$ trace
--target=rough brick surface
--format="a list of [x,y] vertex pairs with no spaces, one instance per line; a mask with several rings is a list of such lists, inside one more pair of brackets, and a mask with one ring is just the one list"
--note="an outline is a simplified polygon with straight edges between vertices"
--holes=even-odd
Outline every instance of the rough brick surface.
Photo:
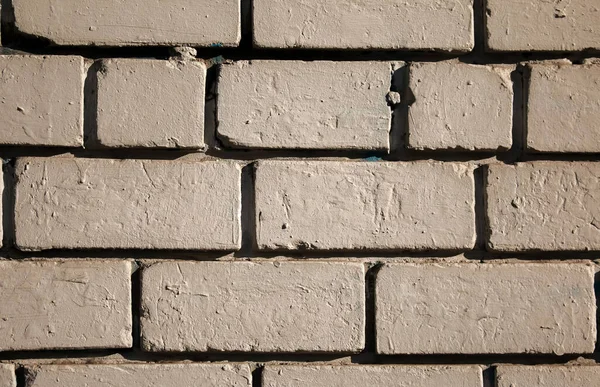
[[472,0],[442,1],[433,5],[428,1],[418,0],[414,1],[390,0],[383,2],[376,0],[366,0],[358,2],[341,2],[337,0],[257,0],[253,2],[254,28],[254,42],[260,47],[290,48],[378,49],[436,50],[453,51],[470,51],[474,44]]
[[12,364],[0,364],[0,387],[17,387],[16,380],[15,369]]
[[474,197],[474,180],[471,165],[459,163],[416,162],[412,163],[392,162],[304,161],[273,160],[258,162],[256,169],[256,228],[259,248],[271,250],[288,250],[307,249],[330,250],[371,249],[378,250],[471,249],[475,242]]
[[598,203],[600,196],[600,164],[592,162],[533,162],[514,165],[490,165],[487,175],[486,201],[488,224],[488,247],[496,251],[521,251],[536,250],[553,251],[600,250],[600,207]]
[[529,90],[527,145],[529,149],[544,152],[600,152],[600,64],[593,64],[572,66],[563,64],[537,64],[531,66],[531,78]]
[[529,0],[487,0],[487,46],[489,50],[496,51],[576,51],[600,48],[600,9],[596,0],[572,0],[568,1],[560,0],[549,1]]
[[361,263],[305,262],[171,262],[154,264],[142,272],[142,315],[141,324],[143,349],[153,351],[331,352],[357,352],[363,349],[365,316],[364,269]]
[[36,145],[77,147],[83,145],[83,103],[84,65],[83,58],[75,56],[0,55],[0,127],[0,144],[15,145]]
[[376,387],[403,386],[435,387],[444,386],[483,387],[482,376],[482,369],[478,366],[427,366],[413,365],[407,366],[403,365],[387,366],[383,365],[369,366],[359,366],[355,365],[347,366],[316,366],[308,365],[267,365],[263,373],[263,387],[275,387],[279,386],[296,387],[358,387],[371,386]]
[[386,100],[392,77],[392,64],[384,62],[347,62],[257,61],[247,62],[243,61],[221,66],[218,87],[218,133],[224,144],[236,147],[271,148],[342,149],[387,150],[389,146],[389,133],[391,125],[391,112]]
[[600,367],[596,366],[561,366],[557,365],[541,366],[517,366],[501,365],[496,368],[497,383],[497,387],[532,387],[536,386],[545,387],[600,387]]
[[0,351],[63,349],[121,348],[128,348],[132,346],[131,275],[132,268],[130,262],[113,260],[109,261],[95,260],[96,261],[71,260],[67,261],[0,261]]
[[125,59],[109,59],[102,61],[98,75],[98,111],[97,115],[98,133],[98,141],[103,145],[111,147],[152,147],[175,148],[201,148],[204,144],[204,95],[206,70],[204,64],[196,61]]
[[478,264],[462,263],[458,264],[386,264],[378,273],[376,283],[376,308],[377,352],[384,354],[506,354],[529,353],[563,354],[593,353],[596,337],[596,311],[594,291],[594,267],[584,264]]
[[130,160],[56,158],[22,158],[17,161],[16,170],[17,179],[15,212],[16,244],[21,250],[40,250],[56,248],[111,248],[233,250],[240,247],[240,203],[241,165],[228,161],[190,161]]
[[238,387],[252,387],[252,376],[248,365],[235,363],[225,364],[215,363],[211,364],[185,363],[183,364],[127,364],[85,365],[48,365],[27,368],[28,381],[26,387],[69,387],[73,386],[100,387],[108,386],[115,387],[143,386],[152,387],[175,387],[192,386],[215,387],[225,386]]
[[484,150],[509,149],[512,143],[512,131],[513,93],[511,77],[512,66],[483,66],[463,64],[458,62],[436,62],[432,63],[411,63],[409,86],[414,99],[409,111],[408,146],[417,149],[453,149]]
[[134,45],[182,45],[207,46],[211,45],[226,46],[237,46],[240,39],[240,0],[173,0],[148,2],[144,0],[130,0],[126,2],[119,0],[62,0],[58,5],[52,0],[12,0],[16,21],[16,26],[20,32],[48,39],[58,45],[102,45],[111,46]]

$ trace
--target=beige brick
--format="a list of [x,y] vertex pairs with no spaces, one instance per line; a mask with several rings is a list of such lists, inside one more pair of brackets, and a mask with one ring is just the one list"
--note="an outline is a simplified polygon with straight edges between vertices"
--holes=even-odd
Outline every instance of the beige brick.
[[131,263],[127,261],[110,260],[105,261],[99,260],[89,261],[72,259],[67,261],[0,261],[0,346],[0,351],[64,349],[123,348],[130,348],[132,344],[131,276]]
[[256,168],[256,223],[258,244],[261,249],[274,250],[300,250],[307,249],[330,250],[387,250],[470,249],[475,245],[474,182],[472,166],[461,163],[415,162],[299,161],[288,160],[259,161]]
[[254,42],[259,47],[282,48],[387,49],[415,50],[470,51],[474,44],[472,0],[442,1],[432,6],[431,1],[419,0],[408,2],[401,0],[365,0],[358,2],[347,2],[335,0],[255,0],[253,4],[254,25]]
[[376,306],[377,352],[383,354],[517,354],[521,353],[562,354],[593,353],[596,337],[596,308],[594,292],[594,268],[590,265],[574,263],[514,264],[481,264],[459,263],[455,264],[386,264],[378,273],[376,283]]
[[390,87],[392,76],[392,64],[383,62],[269,61],[245,61],[221,66],[218,87],[218,135],[225,144],[233,147],[252,148],[354,149],[373,150],[389,150],[389,133],[391,125],[391,111],[387,104],[386,95]]
[[540,366],[515,366],[501,365],[496,368],[497,384],[498,387],[600,387],[600,367],[596,366],[560,366],[556,365]]
[[12,364],[0,364],[0,387],[17,387],[16,380],[15,369]]
[[487,0],[487,49],[493,51],[577,51],[589,49],[600,49],[600,36],[598,27],[600,23],[600,9],[596,0],[545,1],[533,0]]
[[263,387],[277,387],[281,386],[292,387],[362,387],[366,386],[379,387],[398,386],[407,387],[411,386],[426,387],[452,386],[469,387],[483,387],[481,366],[450,366],[408,365],[377,365],[371,366],[353,365],[345,366],[307,365],[267,365],[263,372]]
[[547,152],[600,152],[600,65],[595,64],[571,66],[567,65],[548,65],[540,64],[531,66],[531,76],[528,106],[528,148],[536,151]]
[[600,199],[600,164],[592,162],[533,162],[514,165],[490,165],[487,175],[487,191],[488,247],[495,251],[569,251],[600,250],[600,207],[597,203]]
[[17,29],[21,32],[47,39],[58,45],[96,45],[103,46],[150,45],[237,46],[240,39],[240,0],[175,0],[155,1],[150,4],[143,0],[129,0],[125,2],[118,0],[61,0],[60,5],[56,7],[53,0],[12,0]]
[[40,250],[58,248],[107,248],[233,250],[240,247],[240,202],[241,166],[235,162],[223,161],[184,161],[87,159],[65,158],[22,158],[17,161],[16,170],[17,177],[15,215],[17,247],[23,250]]
[[212,363],[214,364],[182,363],[184,364],[122,364],[90,365],[47,365],[29,368],[26,370],[29,376],[26,387],[73,387],[77,386],[96,387],[103,387],[107,386],[116,387],[144,386],[151,387],[184,387],[191,386],[214,387],[226,386],[237,387],[252,387],[252,376],[248,365],[232,363],[226,364]]
[[174,148],[201,148],[204,144],[204,96],[206,68],[202,62],[193,61],[127,59],[107,59],[102,61],[98,75],[98,140],[102,145],[110,147],[151,147]]
[[79,147],[83,145],[83,88],[85,72],[83,58],[74,56],[0,55],[0,127],[0,144]]
[[141,319],[142,347],[149,351],[164,351],[289,352],[359,352],[364,346],[365,312],[364,266],[359,263],[337,262],[165,262],[152,265],[142,271],[142,315]]
[[409,86],[415,100],[411,105],[409,111],[409,127],[408,146],[417,149],[451,149],[484,150],[509,149],[512,143],[512,123],[513,93],[511,77],[512,66],[486,66],[463,64],[458,62],[411,63]]

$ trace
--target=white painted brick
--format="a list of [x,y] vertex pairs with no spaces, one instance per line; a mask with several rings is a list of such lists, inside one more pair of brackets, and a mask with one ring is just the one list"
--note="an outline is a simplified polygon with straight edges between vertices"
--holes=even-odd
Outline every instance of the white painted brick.
[[519,366],[501,365],[496,368],[497,383],[497,387],[592,387],[600,387],[600,367],[596,366],[562,366],[558,365],[538,366]]
[[415,98],[409,109],[408,147],[418,149],[450,149],[485,150],[508,149],[512,143],[512,127],[513,95],[511,72],[514,68],[510,66],[486,66],[465,64],[458,62],[433,62],[410,64],[410,77],[409,86]]
[[142,271],[142,315],[141,319],[142,347],[149,351],[164,351],[289,352],[359,352],[364,348],[365,307],[364,268],[361,263],[337,262],[165,262],[152,265]]
[[358,2],[347,2],[335,0],[257,0],[253,1],[254,29],[254,42],[257,46],[273,48],[368,49],[470,51],[474,44],[473,19],[473,0],[444,1],[438,2],[433,6],[429,0],[419,0],[408,2],[401,0],[365,0]]
[[531,78],[529,90],[527,144],[529,149],[542,152],[600,152],[600,65],[596,64],[578,65],[574,66],[553,64],[535,64],[530,66],[531,70]]
[[0,387],[17,387],[16,380],[15,369],[12,364],[0,364]]
[[391,121],[391,111],[387,104],[386,95],[389,90],[392,78],[392,64],[384,62],[270,61],[248,61],[223,65],[220,70],[218,86],[218,135],[227,146],[246,148],[300,149],[343,149],[388,150]]
[[388,250],[471,249],[475,243],[474,186],[473,170],[470,164],[429,162],[378,162],[269,160],[258,162],[256,169],[256,228],[259,248],[269,250],[301,250],[306,249],[329,250]]
[[203,63],[198,61],[127,59],[105,59],[101,63],[98,75],[98,112],[97,116],[98,132],[98,140],[102,145],[110,147],[200,148],[204,146],[204,101],[206,69]]
[[85,72],[83,58],[75,56],[0,55],[0,126],[0,144],[79,147],[83,146],[83,97]]
[[248,365],[235,363],[221,364],[181,363],[183,364],[126,364],[82,365],[48,365],[27,368],[28,380],[26,387],[103,387],[107,386],[118,387],[142,386],[149,387],[184,387],[191,386],[214,387],[228,386],[233,387],[252,387],[252,376]]
[[593,162],[534,162],[511,165],[490,165],[487,174],[486,203],[488,224],[488,247],[495,251],[569,251],[600,250],[600,207],[597,203],[600,199],[600,164]]
[[600,49],[600,36],[598,27],[600,23],[600,11],[597,0],[544,1],[534,0],[487,0],[487,48],[491,51],[577,51],[589,49]]
[[71,260],[65,261],[0,261],[0,351],[67,349],[130,348],[132,344],[131,273],[131,263],[127,261],[79,260]]
[[107,248],[233,250],[240,247],[241,167],[238,163],[227,161],[189,161],[85,159],[67,158],[23,158],[17,160],[16,171],[17,176],[15,213],[16,243],[21,250],[41,250],[57,248]]
[[47,39],[58,45],[92,45],[105,46],[150,45],[237,46],[240,39],[240,0],[170,0],[156,1],[151,4],[144,0],[129,0],[125,2],[118,0],[61,0],[59,7],[51,0],[12,0],[17,29],[21,32]]
[[377,352],[383,354],[517,354],[521,353],[562,354],[593,353],[596,339],[596,306],[594,292],[594,268],[590,265],[574,263],[514,264],[481,264],[460,263],[456,264],[386,264],[378,273],[376,283],[376,310]]
[[361,387],[368,386],[377,387],[400,386],[436,387],[443,386],[478,387],[483,387],[481,366],[445,366],[413,365],[350,365],[346,366],[312,365],[267,365],[263,372],[263,387],[277,387],[281,386],[292,387]]

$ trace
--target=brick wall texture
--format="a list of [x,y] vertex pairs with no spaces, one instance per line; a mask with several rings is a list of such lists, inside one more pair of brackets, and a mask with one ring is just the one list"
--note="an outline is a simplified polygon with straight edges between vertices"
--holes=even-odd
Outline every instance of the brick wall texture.
[[597,305],[600,265],[600,0],[1,0],[0,10],[0,244],[0,387],[366,387],[600,387]]

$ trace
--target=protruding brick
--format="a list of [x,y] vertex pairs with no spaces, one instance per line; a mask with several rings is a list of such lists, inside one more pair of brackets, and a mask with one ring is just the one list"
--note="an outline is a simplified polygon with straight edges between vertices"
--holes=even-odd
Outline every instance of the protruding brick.
[[367,0],[356,2],[309,0],[255,0],[253,4],[254,24],[254,42],[258,47],[280,48],[355,49],[430,50],[453,51],[463,52],[472,50],[474,44],[473,11],[473,0],[460,0],[449,2],[437,2],[434,7],[429,0],[420,0],[409,2],[401,0]]
[[25,369],[28,376],[26,387],[70,387],[79,386],[94,387],[117,386],[178,387],[191,386],[214,387],[226,386],[237,387],[252,387],[252,375],[248,365],[232,363],[224,364],[215,363],[211,364],[185,363],[183,364],[114,364],[92,365],[47,365]]
[[15,214],[16,244],[21,250],[40,250],[58,248],[79,248],[231,250],[240,248],[241,166],[235,162],[221,161],[77,159],[73,158],[22,158],[17,161],[16,170],[17,177]]
[[503,365],[496,367],[497,387],[532,387],[536,386],[543,387],[600,387],[600,367],[596,366],[561,366],[557,365],[539,366],[516,366]]
[[130,348],[132,344],[131,278],[131,263],[127,261],[72,260],[66,261],[0,261],[0,351],[68,349],[119,348]]
[[391,121],[391,112],[386,100],[392,77],[392,64],[384,62],[334,62],[318,61],[312,62],[290,61],[245,61],[221,66],[218,87],[218,135],[227,146],[247,148],[275,148],[388,150]]
[[149,351],[174,351],[279,352],[360,352],[364,346],[365,317],[364,268],[360,263],[336,262],[165,262],[152,265],[142,271],[142,315],[141,319],[142,347]]
[[12,364],[0,364],[0,387],[17,387],[16,380],[15,369]]
[[517,354],[521,353],[566,354],[592,353],[595,347],[596,333],[596,308],[594,292],[594,268],[590,265],[574,263],[562,264],[549,263],[539,264],[474,264],[468,263],[446,264],[407,264],[387,264],[378,272],[376,287],[376,310],[377,352],[383,354]]
[[277,387],[281,386],[292,387],[359,387],[370,386],[374,387],[405,386],[434,387],[444,386],[483,387],[481,366],[450,366],[406,365],[383,365],[367,366],[351,365],[347,366],[311,365],[267,365],[263,372],[263,387]]
[[409,111],[408,146],[417,149],[451,149],[484,150],[509,149],[512,143],[512,127],[513,93],[511,77],[512,66],[485,66],[465,64],[458,62],[411,63],[409,86],[414,99]]
[[258,245],[263,250],[303,250],[307,249],[330,250],[419,250],[442,249],[448,250],[471,249],[475,242],[474,189],[473,171],[471,165],[460,163],[419,162],[381,162],[268,160],[258,162],[256,169],[256,224]]
[[600,152],[600,64],[579,65],[573,66],[562,64],[536,64],[531,66],[531,79],[529,87],[527,145],[529,149],[542,152]]
[[60,146],[71,147],[79,147],[83,145],[83,98],[85,73],[83,58],[74,56],[0,55],[0,144],[13,145]]
[[533,162],[514,165],[490,165],[487,175],[487,191],[488,247],[495,251],[571,251],[600,250],[600,207],[598,203],[600,196],[600,164],[592,162]]
[[588,0],[550,1],[528,0],[487,0],[487,49],[491,51],[577,51],[589,49],[600,49],[600,9],[597,2]]
[[204,144],[204,96],[206,68],[202,62],[190,60],[183,61],[177,60],[109,59],[102,61],[98,75],[98,112],[97,116],[98,132],[98,140],[102,145],[110,147],[150,147],[173,148],[201,148]]
[[56,5],[53,0],[12,0],[16,27],[20,32],[47,39],[58,45],[89,45],[104,46],[149,45],[238,46],[240,38],[240,0],[178,0],[156,1],[151,4],[144,0],[129,0],[125,2],[118,0],[61,0],[60,5]]

